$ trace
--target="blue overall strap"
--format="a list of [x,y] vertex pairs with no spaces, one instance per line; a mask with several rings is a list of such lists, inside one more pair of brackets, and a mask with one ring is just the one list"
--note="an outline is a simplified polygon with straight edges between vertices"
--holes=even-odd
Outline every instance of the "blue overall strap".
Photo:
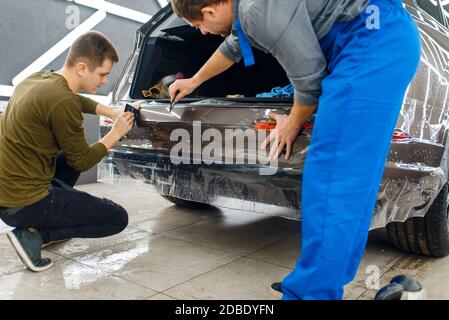
[[255,64],[255,61],[253,53],[249,41],[244,33],[239,19],[238,18],[235,22],[235,26],[240,45],[241,51],[244,61],[245,66],[247,67],[251,66]]

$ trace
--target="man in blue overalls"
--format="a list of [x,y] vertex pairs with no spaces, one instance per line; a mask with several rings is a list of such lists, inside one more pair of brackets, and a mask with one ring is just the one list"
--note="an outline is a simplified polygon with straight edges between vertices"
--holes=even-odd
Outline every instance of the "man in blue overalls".
[[[204,34],[211,33],[226,36],[226,40],[194,77],[175,82],[170,88],[170,94],[174,102],[189,94],[204,82],[229,68],[243,57],[246,65],[254,64],[251,46],[272,54],[284,68],[294,88],[294,105],[289,116],[271,115],[277,122],[277,128],[261,146],[271,145],[270,157],[278,157],[286,148],[286,160],[290,157],[292,146],[305,120],[318,108],[309,151],[304,168],[302,191],[302,253],[294,271],[283,280],[281,287],[284,299],[342,299],[343,287],[354,278],[363,255],[376,199],[391,141],[406,90],[416,72],[420,58],[420,38],[416,25],[399,0],[183,0],[171,0],[175,13]],[[371,24],[373,11],[377,15],[378,25],[373,29]]]

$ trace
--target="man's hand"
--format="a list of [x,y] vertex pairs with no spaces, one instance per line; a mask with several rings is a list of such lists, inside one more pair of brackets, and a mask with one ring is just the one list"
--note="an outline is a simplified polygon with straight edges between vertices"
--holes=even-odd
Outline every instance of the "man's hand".
[[268,159],[271,161],[278,158],[286,146],[287,151],[286,152],[285,160],[289,160],[292,150],[292,146],[297,137],[302,126],[304,121],[299,123],[290,117],[286,115],[279,115],[275,113],[271,112],[269,115],[272,119],[276,120],[277,124],[275,129],[271,131],[270,135],[267,137],[261,146],[261,149],[266,149],[268,145],[271,145],[270,153]]
[[172,103],[176,103],[184,97],[190,94],[198,87],[203,83],[216,76],[220,74],[231,67],[235,62],[228,58],[217,49],[211,57],[205,64],[192,78],[186,79],[181,79],[174,82],[169,88],[170,99]]
[[200,84],[195,78],[191,78],[187,79],[180,79],[175,81],[169,88],[170,100],[175,103],[176,103],[184,97],[188,95],[194,91]]
[[109,151],[113,146],[118,141],[125,135],[133,128],[134,120],[134,114],[130,112],[121,112],[116,118],[113,124],[111,131],[98,142],[102,143]]
[[113,127],[111,131],[114,131],[120,138],[127,134],[133,127],[134,121],[134,115],[130,112],[121,112],[116,118],[114,122]]
[[[122,107],[118,108],[112,108],[111,107],[112,111],[109,117],[112,121],[115,121],[120,114],[123,113],[125,107]],[[141,109],[141,107],[140,103],[136,103],[138,102],[132,104],[133,107],[139,110]]]
[[285,160],[288,160],[292,152],[292,146],[304,123],[313,114],[316,109],[317,105],[303,105],[295,101],[289,116],[285,115],[279,115],[272,112],[270,113],[270,117],[277,121],[277,126],[266,139],[261,146],[261,149],[265,149],[270,144],[271,146],[269,160],[271,161],[279,157],[285,147],[287,148]]

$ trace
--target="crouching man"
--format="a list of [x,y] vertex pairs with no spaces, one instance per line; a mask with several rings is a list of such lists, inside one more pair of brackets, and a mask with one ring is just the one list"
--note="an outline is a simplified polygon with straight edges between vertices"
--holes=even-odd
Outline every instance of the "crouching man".
[[[99,238],[113,235],[122,231],[128,225],[128,215],[124,208],[110,200],[98,198],[73,188],[81,172],[86,171],[97,164],[114,144],[132,128],[134,115],[107,107],[77,94],[81,91],[93,94],[106,82],[114,63],[118,63],[118,55],[110,41],[99,32],[89,32],[75,41],[70,50],[63,68],[56,72],[52,70],[33,74],[17,86],[5,112],[0,119],[0,219],[16,229],[6,234],[26,267],[34,271],[43,271],[53,266],[50,259],[41,257],[41,247],[52,242],[72,238]],[[94,144],[89,145],[84,134],[82,113],[101,115],[111,118],[114,122],[112,129],[106,136]]]

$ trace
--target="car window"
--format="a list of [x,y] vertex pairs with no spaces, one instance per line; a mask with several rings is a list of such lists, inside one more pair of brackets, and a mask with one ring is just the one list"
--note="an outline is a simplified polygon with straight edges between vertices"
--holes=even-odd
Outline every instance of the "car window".
[[[438,4],[440,0],[415,0],[418,6],[424,11],[430,15],[443,25],[445,25],[445,19],[442,14],[439,4]],[[443,0],[443,4],[448,1],[444,0]],[[449,7],[449,5],[446,5],[446,7]]]

